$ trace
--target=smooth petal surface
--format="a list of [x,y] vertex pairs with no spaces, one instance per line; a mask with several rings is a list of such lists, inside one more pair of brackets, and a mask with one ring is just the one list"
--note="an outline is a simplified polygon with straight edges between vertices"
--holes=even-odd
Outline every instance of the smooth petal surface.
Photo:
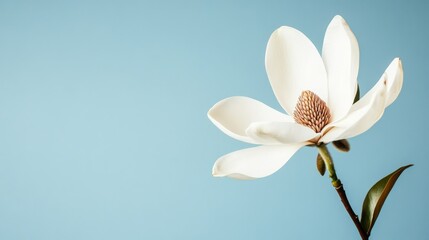
[[[387,87],[385,83],[377,88],[375,92],[371,95],[366,95],[360,100],[352,106],[349,114],[343,119],[333,123],[327,125],[325,128],[327,132],[319,141],[326,143],[336,140],[351,138],[364,132],[374,125],[381,117],[384,113],[385,105],[387,97],[386,91]],[[388,77],[384,73],[382,82],[386,82]]]
[[395,101],[399,94],[402,88],[403,82],[403,69],[401,60],[399,58],[395,58],[386,70],[387,80],[387,92],[386,107],[393,103]]
[[[395,58],[388,67],[383,75],[371,90],[367,93],[357,102],[353,105],[348,115],[343,119],[334,122],[325,127],[323,134],[324,136],[319,140],[326,143],[344,138],[355,136],[367,130],[382,116],[384,109],[392,103],[398,96],[402,87],[403,81],[403,71],[401,61],[399,58]],[[370,113],[374,114],[371,119]],[[384,106],[380,104],[384,102]],[[349,128],[346,124],[350,124]]]
[[326,101],[328,96],[326,71],[321,57],[313,43],[301,32],[291,27],[281,27],[272,34],[267,45],[265,63],[267,74],[276,97],[283,108],[292,116],[296,103],[302,91],[309,90],[317,94],[322,99]]
[[395,58],[389,65],[382,76],[370,91],[369,91],[355,104],[362,105],[367,104],[372,99],[374,94],[382,88],[386,88],[386,98],[385,107],[389,106],[398,96],[402,87],[403,81],[403,72],[401,60],[399,58]]
[[328,81],[328,99],[327,103],[331,111],[332,120],[334,121],[343,117],[348,113],[353,103],[357,88],[357,78],[359,67],[359,47],[355,36],[347,23],[342,17],[337,15],[333,18],[328,27],[324,39],[322,55],[327,73]]
[[401,90],[403,83],[403,72],[402,63],[399,58],[395,58],[390,64],[385,71],[384,74],[376,84],[363,98],[364,101],[368,101],[375,92],[384,85],[386,85],[386,107],[393,103],[398,96]]
[[295,152],[306,144],[295,144],[293,145],[282,145],[262,146],[240,150],[226,155],[218,159],[213,166],[212,174],[216,177],[225,177],[225,176],[238,179],[244,179],[244,180],[260,178],[268,176],[272,174],[278,170],[292,157]]
[[289,116],[273,109],[258,101],[247,97],[236,96],[234,97],[227,98],[217,103],[209,110],[208,115],[209,119],[221,130],[226,134],[240,141],[257,144],[258,142],[246,135],[246,130],[251,123],[263,121],[278,121],[293,122],[293,119]]
[[247,135],[259,142],[271,142],[275,141],[281,144],[286,144],[307,142],[319,135],[313,131],[313,130],[305,126],[296,123],[284,122],[259,122],[255,123],[252,123],[246,131]]

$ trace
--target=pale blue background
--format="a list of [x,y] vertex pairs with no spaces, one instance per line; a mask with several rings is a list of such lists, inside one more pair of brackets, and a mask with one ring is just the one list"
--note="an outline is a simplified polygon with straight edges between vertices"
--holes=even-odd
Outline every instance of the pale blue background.
[[0,239],[208,239],[359,239],[358,234],[340,202],[328,178],[319,176],[315,168],[315,148],[304,148],[286,166],[270,177],[254,181],[242,181],[212,178],[211,166],[220,155],[249,146],[229,138],[212,125],[206,117],[207,110],[220,99],[235,95],[249,96],[280,109],[271,91],[264,68],[265,47],[271,32],[281,25],[293,26],[304,32],[320,50],[326,27],[334,15],[340,14],[349,22],[360,43],[361,61],[359,79],[363,93],[371,88],[394,57],[399,56],[403,59],[405,74],[404,87],[398,99],[371,130],[351,140],[352,150],[349,154],[333,152],[339,176],[342,180],[355,210],[360,214],[362,200],[372,183],[399,167],[413,162],[415,166],[403,173],[387,201],[373,232],[373,239],[429,239],[429,208],[428,105],[429,5],[427,1],[347,1],[341,0],[317,1],[32,1],[0,0]]

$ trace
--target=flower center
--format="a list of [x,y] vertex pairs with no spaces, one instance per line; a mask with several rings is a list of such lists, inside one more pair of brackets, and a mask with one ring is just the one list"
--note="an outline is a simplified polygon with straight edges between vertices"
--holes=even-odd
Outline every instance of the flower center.
[[308,127],[312,129],[317,133],[321,132],[324,127],[328,124],[331,118],[330,111],[325,102],[321,98],[311,91],[307,90],[302,92],[295,107],[295,112],[294,110],[293,116],[296,122],[300,124]]

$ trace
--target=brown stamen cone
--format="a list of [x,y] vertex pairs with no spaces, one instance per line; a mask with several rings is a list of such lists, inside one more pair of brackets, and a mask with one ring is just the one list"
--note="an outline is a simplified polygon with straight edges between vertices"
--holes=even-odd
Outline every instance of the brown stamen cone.
[[324,127],[329,123],[331,117],[329,109],[324,101],[314,93],[308,90],[302,92],[295,107],[294,116],[295,121],[300,124],[311,128],[317,133],[321,132]]

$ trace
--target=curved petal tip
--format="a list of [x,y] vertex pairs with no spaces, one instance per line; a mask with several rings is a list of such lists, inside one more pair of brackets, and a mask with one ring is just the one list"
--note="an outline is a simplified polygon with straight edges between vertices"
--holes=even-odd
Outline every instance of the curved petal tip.
[[336,23],[347,24],[344,18],[340,15],[335,15],[331,22],[332,23]]
[[301,143],[301,144],[261,146],[239,150],[220,157],[215,163],[212,169],[212,175],[215,177],[228,177],[237,179],[246,180],[261,178],[268,176],[279,170],[292,156],[295,152],[307,143]]
[[256,179],[249,176],[244,175],[239,173],[234,173],[226,174],[222,173],[222,171],[218,169],[218,165],[214,165],[212,171],[212,176],[215,177],[227,177],[236,179],[241,180],[252,180]]
[[267,121],[278,121],[293,122],[292,118],[258,101],[248,97],[237,96],[224,99],[215,104],[208,112],[208,117],[216,127],[217,127],[226,134],[238,140],[254,144],[258,143],[246,135],[246,130],[249,125],[254,122]]
[[387,75],[387,86],[388,96],[386,102],[386,107],[388,106],[394,102],[398,96],[402,88],[403,82],[403,68],[401,59],[397,56],[388,67],[386,70],[385,74]]

